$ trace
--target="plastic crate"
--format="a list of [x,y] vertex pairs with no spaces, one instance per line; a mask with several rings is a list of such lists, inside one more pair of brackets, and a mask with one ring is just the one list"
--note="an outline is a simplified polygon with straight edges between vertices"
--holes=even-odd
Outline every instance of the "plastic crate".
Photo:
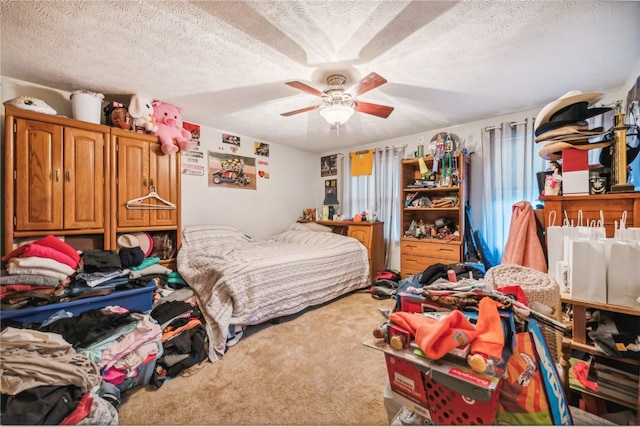
[[135,387],[144,386],[149,384],[156,366],[156,362],[161,355],[159,352],[154,358],[147,362],[142,364],[135,369],[135,372],[133,372],[121,383],[116,387],[122,392],[124,392]]
[[63,303],[53,303],[35,307],[29,307],[12,310],[0,310],[0,318],[2,322],[10,319],[26,324],[36,322],[40,323],[46,320],[60,310],[69,311],[75,316],[85,311],[93,309],[102,308],[106,306],[119,306],[132,310],[147,311],[151,309],[153,300],[153,294],[156,287],[155,282],[151,281],[144,287],[127,290],[116,291],[108,295],[102,296],[91,297]]
[[425,376],[425,385],[428,404],[428,409],[431,419],[438,425],[494,425],[498,407],[499,395],[502,381],[499,382],[498,388],[491,393],[491,398],[487,401],[480,401],[460,394],[441,384],[428,376]]

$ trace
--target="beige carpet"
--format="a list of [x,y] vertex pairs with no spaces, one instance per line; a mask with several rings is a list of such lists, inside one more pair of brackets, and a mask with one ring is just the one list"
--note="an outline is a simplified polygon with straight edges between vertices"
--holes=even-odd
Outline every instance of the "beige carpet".
[[165,382],[157,391],[151,387],[133,389],[124,394],[119,416],[120,425],[388,425],[382,394],[387,373],[383,353],[364,346],[362,342],[371,335],[375,326],[383,320],[377,309],[393,307],[394,300],[375,300],[367,293],[360,292],[350,294],[325,305],[282,319],[280,323],[252,327],[239,342],[228,351],[221,361],[214,363],[207,362],[202,370],[190,377],[178,377]]

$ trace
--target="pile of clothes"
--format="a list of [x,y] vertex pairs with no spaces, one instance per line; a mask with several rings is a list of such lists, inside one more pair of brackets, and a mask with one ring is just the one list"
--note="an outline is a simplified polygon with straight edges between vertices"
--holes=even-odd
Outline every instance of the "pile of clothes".
[[[24,323],[4,317],[0,334],[0,362],[3,368],[1,387],[1,424],[78,424],[117,425],[121,393],[133,387],[151,384],[159,388],[165,380],[181,375],[192,375],[200,370],[207,358],[208,341],[202,315],[198,309],[195,294],[178,273],[161,265],[159,257],[146,256],[148,249],[134,243],[129,246],[121,246],[118,251],[88,250],[80,254],[67,244],[52,235],[34,242],[23,245],[5,257],[13,274],[3,274],[0,282],[3,310],[68,301],[78,297],[144,286],[156,283],[149,311],[143,312],[115,305],[73,313],[66,310],[64,304],[45,321]],[[29,269],[11,260],[22,260],[39,257],[42,270]],[[59,263],[70,268],[55,275],[51,268]]]

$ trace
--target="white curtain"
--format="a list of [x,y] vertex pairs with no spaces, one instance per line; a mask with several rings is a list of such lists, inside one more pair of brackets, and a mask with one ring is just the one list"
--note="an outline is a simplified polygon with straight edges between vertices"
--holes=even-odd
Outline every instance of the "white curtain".
[[482,234],[486,244],[485,256],[492,265],[500,265],[507,239],[512,215],[512,207],[514,203],[525,200],[530,202],[535,208],[539,194],[536,173],[545,170],[548,166],[546,161],[539,156],[533,135],[533,124],[531,119],[526,119],[520,122],[506,122],[496,126],[484,128],[482,132],[482,148],[484,184],[482,210]]
[[351,177],[351,163],[349,155],[338,155],[339,209],[339,213],[348,218],[365,211],[371,216],[375,214],[377,220],[384,222],[385,268],[389,263],[391,248],[394,242],[399,242],[400,234],[400,197],[400,162],[405,156],[405,146],[399,147],[388,147],[376,149],[373,158],[373,166],[371,175]]

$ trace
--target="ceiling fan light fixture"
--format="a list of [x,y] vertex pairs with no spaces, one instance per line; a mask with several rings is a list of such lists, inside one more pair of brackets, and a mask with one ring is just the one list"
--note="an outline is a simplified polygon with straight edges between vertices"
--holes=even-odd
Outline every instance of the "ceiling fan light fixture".
[[333,125],[335,124],[342,125],[347,122],[349,118],[353,115],[354,111],[352,107],[340,104],[333,104],[320,110],[320,114],[328,123]]

